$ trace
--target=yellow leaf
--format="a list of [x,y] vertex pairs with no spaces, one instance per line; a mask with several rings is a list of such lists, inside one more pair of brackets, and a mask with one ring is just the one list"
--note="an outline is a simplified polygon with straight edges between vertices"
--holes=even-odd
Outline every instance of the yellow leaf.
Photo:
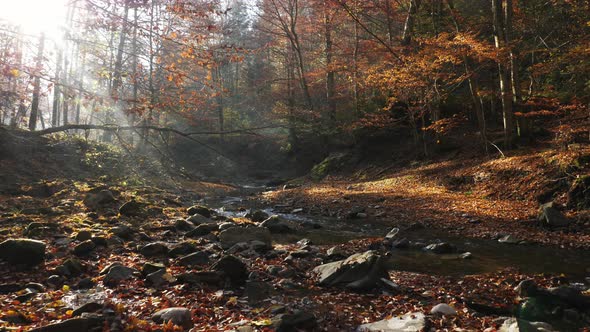
[[268,326],[272,325],[272,321],[270,319],[266,318],[267,319],[256,320],[258,321],[252,321],[251,323],[256,326]]
[[62,290],[64,292],[69,292],[70,290],[70,286],[66,285],[63,285]]

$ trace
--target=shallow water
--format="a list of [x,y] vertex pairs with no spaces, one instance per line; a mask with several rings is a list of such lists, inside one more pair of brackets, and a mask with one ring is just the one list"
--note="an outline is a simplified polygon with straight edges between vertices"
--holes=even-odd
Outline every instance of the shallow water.
[[[443,241],[451,243],[458,249],[456,254],[435,254],[419,250],[403,249],[393,249],[389,264],[391,269],[439,275],[450,275],[457,276],[493,272],[508,268],[516,268],[523,273],[564,275],[575,281],[583,281],[590,276],[590,250],[573,250],[535,245],[519,245],[499,243],[498,241],[481,239],[467,239],[425,229],[406,232],[402,231],[395,238],[406,238],[411,241],[427,244]],[[342,220],[327,217],[275,212],[272,208],[262,209],[270,215],[274,214],[296,223],[311,222],[322,225],[321,229],[304,230],[294,234],[278,235],[273,239],[277,243],[293,243],[303,238],[309,238],[314,244],[323,245],[340,244],[355,239],[382,237],[391,229],[382,224],[372,222],[368,219]],[[217,213],[229,217],[243,217],[247,211],[237,211],[237,207],[248,205],[248,201],[238,197],[230,197],[218,202]],[[471,252],[473,256],[469,259],[462,259],[458,255],[465,252]]]

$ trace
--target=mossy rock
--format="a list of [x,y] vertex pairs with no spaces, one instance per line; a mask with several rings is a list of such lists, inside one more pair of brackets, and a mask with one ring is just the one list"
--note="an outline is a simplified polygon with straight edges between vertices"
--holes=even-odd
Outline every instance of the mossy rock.
[[318,181],[322,179],[332,172],[341,168],[344,164],[346,160],[348,155],[343,153],[332,153],[321,162],[313,167],[310,174],[312,179]]
[[580,210],[586,209],[590,209],[590,176],[586,175],[575,180],[568,192],[567,200],[567,204],[568,208],[572,208]]

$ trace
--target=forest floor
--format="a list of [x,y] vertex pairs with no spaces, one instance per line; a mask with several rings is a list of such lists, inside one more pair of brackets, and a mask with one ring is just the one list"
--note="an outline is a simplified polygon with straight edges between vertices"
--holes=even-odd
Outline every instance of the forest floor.
[[[540,288],[562,286],[571,291],[566,299],[543,290],[544,298],[557,297],[559,305],[545,304],[541,311],[520,315],[565,326],[556,330],[582,330],[590,321],[587,308],[570,308],[570,297],[577,301],[582,294],[569,286],[571,281],[566,275],[520,272],[517,265],[490,272],[445,274],[388,269],[387,276],[393,283],[360,291],[319,285],[313,268],[369,249],[387,258],[392,252],[383,236],[365,235],[359,231],[355,238],[343,241],[300,241],[324,228],[354,227],[357,222],[378,224],[388,229],[398,225],[403,236],[411,224],[422,223],[422,232],[438,229],[470,237],[494,237],[499,233],[510,233],[530,243],[587,248],[588,238],[585,214],[568,212],[568,216],[580,221],[564,230],[548,230],[534,224],[538,204],[530,198],[547,190],[543,181],[551,181],[557,173],[535,182],[545,172],[554,172],[568,155],[541,151],[491,160],[438,161],[401,169],[372,169],[350,177],[329,177],[320,183],[310,182],[296,188],[261,192],[222,184],[156,176],[144,178],[128,173],[117,154],[103,147],[91,147],[76,141],[67,143],[11,134],[0,137],[0,162],[2,181],[0,188],[0,241],[22,238],[44,241],[42,260],[27,264],[37,252],[12,252],[0,244],[0,267],[4,272],[0,279],[0,330],[13,331],[244,331],[354,331],[359,325],[411,313],[425,330],[472,331],[498,331],[508,316],[514,315],[523,294],[514,289],[522,280],[533,279]],[[313,223],[297,224],[284,235],[274,229],[270,246],[265,232],[256,243],[227,245],[227,227],[238,227],[242,235],[261,228],[258,218],[243,216],[250,208],[274,207],[305,215]],[[180,308],[171,317],[173,323],[162,323],[154,313],[170,307]],[[430,312],[438,304],[451,305],[455,312],[443,315]],[[468,180],[481,172],[476,183]],[[189,210],[196,203],[203,208]],[[554,197],[564,202],[559,192]],[[299,219],[287,220],[289,226]],[[233,218],[223,214],[231,210]]]

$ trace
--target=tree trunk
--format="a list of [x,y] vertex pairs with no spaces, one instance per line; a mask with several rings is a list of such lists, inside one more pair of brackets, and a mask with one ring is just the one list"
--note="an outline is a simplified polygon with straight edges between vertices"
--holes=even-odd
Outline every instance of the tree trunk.
[[60,48],[57,52],[56,65],[56,69],[54,78],[53,91],[52,119],[52,126],[56,127],[59,123],[58,118],[59,120],[59,110],[61,90],[60,87],[60,80],[62,60],[63,53]]
[[36,62],[36,66],[35,71],[36,73],[34,81],[33,93],[32,100],[31,109],[31,113],[29,119],[29,130],[33,131],[36,129],[37,121],[39,114],[40,85],[41,73],[43,62],[43,56],[45,39],[45,35],[42,33],[39,40],[38,51]]
[[336,108],[335,91],[336,87],[335,78],[335,73],[333,68],[332,59],[333,55],[332,28],[330,13],[328,8],[329,4],[327,0],[324,0],[324,22],[325,48],[326,70],[326,94],[328,110],[329,129],[333,129],[336,121]]
[[401,44],[405,46],[409,45],[411,42],[415,20],[415,17],[419,9],[422,0],[410,0],[410,3],[403,31],[402,37]]

